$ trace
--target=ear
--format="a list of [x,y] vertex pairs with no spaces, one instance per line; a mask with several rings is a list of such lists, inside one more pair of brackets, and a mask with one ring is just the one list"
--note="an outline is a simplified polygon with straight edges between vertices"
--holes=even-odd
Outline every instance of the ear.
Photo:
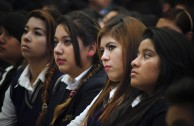
[[93,57],[93,56],[96,52],[97,48],[96,50],[96,43],[93,43],[89,45],[88,52],[88,57]]
[[191,41],[193,36],[193,35],[192,31],[190,31],[186,33],[185,36],[189,41]]

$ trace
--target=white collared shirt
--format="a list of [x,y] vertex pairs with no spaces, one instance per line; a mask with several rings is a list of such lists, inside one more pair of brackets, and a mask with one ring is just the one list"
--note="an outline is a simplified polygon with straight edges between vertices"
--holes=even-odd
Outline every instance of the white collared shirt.
[[[100,92],[93,100],[86,108],[82,113],[79,114],[81,115],[76,116],[75,119],[70,122],[67,126],[78,126],[82,125],[83,122],[87,114],[87,113],[92,106],[100,95],[102,91],[102,89]],[[138,96],[132,103],[132,105],[131,103],[132,107],[134,107],[139,104],[140,100],[141,102],[140,97],[142,96]],[[114,95],[117,88],[116,86],[115,88],[114,88],[110,91],[109,98],[110,99],[112,99]]]
[[[5,94],[5,98],[3,99],[5,99],[3,104],[1,113],[0,114],[0,126],[6,126],[15,125],[17,123],[17,119],[16,114],[15,107],[11,99],[10,94],[10,87],[9,87]],[[44,77],[48,68],[46,67],[39,75],[36,80],[33,84],[33,87],[31,86],[29,76],[30,78],[29,69],[29,64],[24,70],[21,75],[19,79],[18,78],[19,85],[23,87],[27,90],[28,90],[29,95],[31,96],[35,88],[35,86],[37,86],[39,80],[43,82],[45,81],[45,77]],[[17,84],[15,87],[18,86]]]
[[28,64],[20,76],[20,78],[18,80],[19,85],[23,87],[29,91],[34,91],[34,90],[37,85],[39,80],[42,82],[46,81],[45,80],[45,76],[47,69],[47,67],[39,74],[35,82],[31,85],[30,81],[29,77],[30,79],[30,75],[29,66]]
[[77,77],[74,79],[71,78],[68,74],[64,75],[62,79],[61,80],[62,83],[63,81],[66,85],[67,83],[67,85],[66,89],[71,90],[76,90],[74,89],[78,88],[79,84],[80,84],[80,80],[81,80],[83,76],[85,76],[87,72],[88,72],[91,67],[89,68],[83,72]]

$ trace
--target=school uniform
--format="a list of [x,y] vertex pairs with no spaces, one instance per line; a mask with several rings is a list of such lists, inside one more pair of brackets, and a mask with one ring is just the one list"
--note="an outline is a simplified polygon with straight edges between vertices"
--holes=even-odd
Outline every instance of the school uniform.
[[[4,126],[8,125],[29,126],[35,126],[36,120],[42,108],[42,98],[41,98],[43,87],[44,87],[45,75],[47,71],[46,67],[39,75],[33,85],[34,87],[31,86],[29,78],[30,75],[29,70],[29,66],[27,66],[22,73],[20,72],[17,73],[11,85],[6,92],[4,104],[3,103],[2,111],[0,114],[0,125]],[[64,74],[60,73],[62,72],[56,71],[52,77],[48,92],[48,100],[49,102],[52,90],[52,89],[57,81],[58,77],[59,78]]]
[[138,124],[135,126],[166,126],[165,120],[166,116],[167,109],[168,107],[167,108],[167,103],[165,99],[163,98],[159,98],[147,111],[144,115],[140,120]]
[[80,82],[81,78],[86,74],[89,69],[83,72],[82,74],[75,78],[76,82],[74,83],[70,83],[71,79],[67,76],[69,75],[65,75],[60,84],[55,88],[54,89],[52,99],[51,98],[52,103],[50,103],[48,109],[47,114],[44,121],[43,121],[42,125],[47,126],[51,123],[53,116],[54,110],[56,106],[64,102],[68,97],[71,91],[75,89],[79,88],[76,92],[76,93],[73,97],[71,102],[65,109],[60,112],[58,117],[54,124],[56,126],[64,126],[66,125],[83,111],[91,102],[95,97],[101,90],[104,86],[107,76],[103,68],[97,72],[91,78],[87,79],[87,81],[79,87]]

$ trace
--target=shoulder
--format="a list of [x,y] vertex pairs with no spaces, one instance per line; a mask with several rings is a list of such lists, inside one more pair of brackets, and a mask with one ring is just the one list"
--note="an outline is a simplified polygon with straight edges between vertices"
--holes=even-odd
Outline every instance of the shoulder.
[[160,126],[165,126],[165,120],[167,109],[167,103],[165,99],[163,98],[159,98],[153,105],[150,109],[146,114],[145,117],[146,117],[145,120],[147,117],[147,121],[151,123],[148,124],[152,124]]
[[58,70],[56,70],[52,78],[52,80],[58,80],[60,78],[61,80],[62,75],[65,75],[63,73]]
[[107,77],[107,75],[105,71],[103,70],[105,69],[101,69],[90,78],[85,82],[88,83],[92,83],[90,82],[94,83],[98,83],[100,82],[104,83],[106,81]]
[[87,89],[95,88],[100,87],[101,88],[105,85],[107,77],[107,75],[104,70],[105,69],[101,69],[90,78],[84,83],[86,84],[83,84],[82,88]]
[[159,98],[155,103],[152,108],[156,113],[166,112],[167,110],[167,103],[165,98]]

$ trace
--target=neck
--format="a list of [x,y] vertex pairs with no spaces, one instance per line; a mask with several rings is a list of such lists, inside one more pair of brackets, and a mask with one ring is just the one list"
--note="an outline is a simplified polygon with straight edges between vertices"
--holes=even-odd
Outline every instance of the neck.
[[43,62],[39,61],[41,62],[37,62],[35,63],[31,62],[29,63],[30,75],[31,73],[30,80],[31,84],[33,84],[39,75],[45,68],[48,63],[47,61],[41,61]]
[[92,66],[89,66],[85,67],[76,69],[74,72],[71,72],[73,73],[68,75],[73,79],[75,79],[77,77],[86,70],[90,68]]

